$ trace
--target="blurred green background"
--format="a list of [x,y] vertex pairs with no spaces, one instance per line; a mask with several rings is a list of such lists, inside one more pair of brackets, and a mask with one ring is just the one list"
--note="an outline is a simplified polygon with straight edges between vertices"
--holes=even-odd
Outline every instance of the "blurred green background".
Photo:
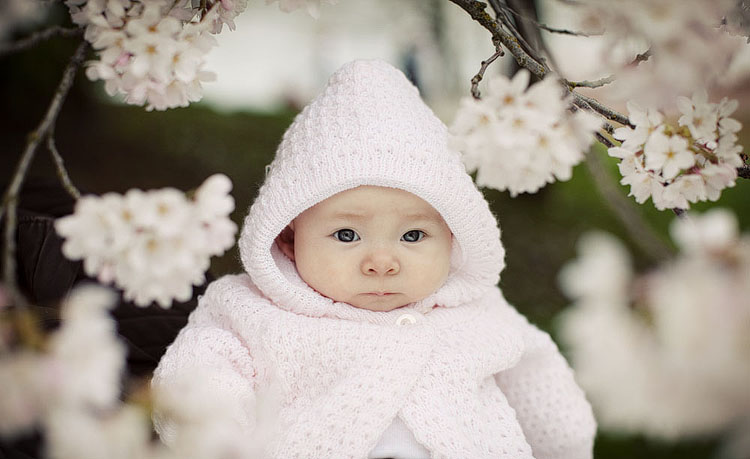
[[[271,114],[243,112],[222,113],[205,104],[194,104],[190,108],[150,113],[139,107],[123,106],[108,98],[99,84],[90,83],[80,72],[59,118],[56,131],[57,145],[65,160],[72,179],[82,191],[101,194],[109,191],[122,192],[130,188],[158,188],[170,186],[185,190],[195,188],[210,174],[222,172],[233,180],[236,205],[233,219],[240,224],[263,179],[265,165],[270,162],[282,134],[296,113],[292,109]],[[586,166],[577,166],[571,181],[551,184],[534,195],[523,195],[513,199],[505,192],[484,190],[501,225],[503,242],[507,250],[507,267],[502,276],[501,286],[508,300],[533,321],[554,334],[554,317],[568,303],[557,287],[556,276],[561,266],[575,256],[575,241],[587,230],[600,229],[616,234],[631,247],[637,266],[646,269],[651,261],[637,248],[598,191]],[[0,139],[0,182],[6,184],[28,135],[41,119],[69,57],[76,45],[76,39],[57,38],[46,42],[32,50],[0,58]],[[667,443],[636,437],[600,432],[596,445],[596,459],[714,458],[717,442],[710,438],[691,442]],[[750,228],[750,180],[739,179],[736,187],[724,191],[720,202],[694,206],[699,210],[717,205],[733,208],[740,219],[742,228]],[[37,190],[58,183],[46,149],[39,149],[27,182]],[[674,214],[656,211],[650,202],[637,209],[655,229],[665,244],[670,244],[667,229]],[[212,262],[211,272],[216,276],[242,270],[236,248]],[[613,181],[617,181],[615,164],[602,150],[597,152],[606,165]],[[750,141],[746,130],[741,143]],[[616,185],[624,195],[628,190]]]

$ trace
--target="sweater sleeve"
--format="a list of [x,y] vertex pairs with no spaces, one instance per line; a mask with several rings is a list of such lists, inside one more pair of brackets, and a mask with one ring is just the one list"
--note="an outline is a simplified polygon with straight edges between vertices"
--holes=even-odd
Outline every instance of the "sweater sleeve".
[[589,459],[593,457],[593,446],[596,429],[596,424],[591,407],[582,390],[575,381],[573,372],[549,335],[532,325],[512,307],[508,306],[512,320],[517,321],[522,330],[526,351],[517,365],[496,375],[496,381],[506,396],[510,405],[515,409],[517,418],[531,447],[536,459]]
[[[166,395],[166,399],[174,400],[160,412],[158,402],[155,410],[154,419],[155,428],[164,442],[170,446],[179,434],[178,427],[186,422],[191,423],[190,419],[175,419],[177,410],[180,416],[193,416],[204,422],[207,412],[215,416],[219,410],[243,433],[250,434],[254,428],[255,398],[254,386],[255,380],[255,370],[249,350],[231,331],[203,321],[191,320],[168,349],[156,369],[152,381],[152,389]],[[169,409],[175,403],[179,406],[179,410]],[[192,412],[188,406],[197,407]],[[205,303],[205,296],[200,303]]]

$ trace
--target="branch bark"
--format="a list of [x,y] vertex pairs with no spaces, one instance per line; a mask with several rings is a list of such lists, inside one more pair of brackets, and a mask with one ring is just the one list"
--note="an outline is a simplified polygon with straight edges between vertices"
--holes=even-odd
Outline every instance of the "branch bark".
[[62,157],[57,149],[54,137],[54,130],[50,130],[47,139],[47,146],[50,153],[55,164],[57,174],[61,181],[64,189],[76,200],[80,199],[81,194],[79,190],[74,186],[65,167],[64,162]]
[[612,83],[615,79],[614,75],[612,75],[607,77],[592,81],[584,80],[585,81],[574,82],[566,81],[566,84],[572,89],[579,87],[594,88],[598,88],[606,85]]
[[525,68],[541,79],[551,71],[544,63],[537,62],[523,50],[517,39],[508,32],[502,29],[499,23],[488,14],[486,10],[487,4],[474,0],[449,0],[458,6],[468,13],[471,17],[492,34],[493,44],[502,43],[514,57],[520,67]]
[[57,36],[68,37],[78,37],[83,35],[84,31],[82,28],[75,27],[71,28],[66,28],[59,26],[55,26],[35,33],[23,39],[13,42],[5,44],[0,44],[0,57],[9,54],[22,51],[30,48],[41,42]]
[[502,48],[498,46],[495,53],[486,60],[481,62],[480,70],[471,80],[471,93],[474,99],[480,99],[480,92],[478,86],[482,80],[486,71],[490,64],[494,62],[497,58],[504,55]]
[[577,31],[573,31],[565,29],[554,28],[546,25],[530,17],[520,14],[510,7],[501,4],[500,7],[523,21],[527,21],[535,25],[538,28],[553,33],[568,35],[585,37],[598,36],[602,35],[602,33],[588,33]]
[[28,139],[4,196],[3,201],[3,211],[5,227],[5,242],[3,252],[4,283],[12,302],[18,307],[27,307],[28,303],[18,289],[16,275],[16,222],[18,201],[21,187],[39,145],[52,132],[65,98],[70,90],[77,70],[83,61],[86,52],[89,45],[84,41],[80,43],[68,64],[46,112],[38,126],[28,135]]
[[584,103],[594,111],[607,119],[627,126],[634,127],[626,116],[621,114],[616,111],[605,106],[596,100],[592,98],[584,96],[572,90],[570,92],[576,100]]

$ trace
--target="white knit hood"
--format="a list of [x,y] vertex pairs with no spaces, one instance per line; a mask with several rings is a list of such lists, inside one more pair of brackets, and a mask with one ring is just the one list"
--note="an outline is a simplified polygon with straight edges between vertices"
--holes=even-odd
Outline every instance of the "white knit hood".
[[301,212],[336,193],[363,185],[371,185],[398,188],[415,194],[433,206],[442,216],[455,236],[450,274],[445,284],[433,294],[418,303],[404,307],[424,313],[436,306],[452,307],[477,299],[497,284],[504,262],[504,253],[497,224],[486,201],[465,170],[458,153],[448,148],[446,127],[422,101],[417,90],[399,70],[382,61],[354,61],[345,65],[332,75],[324,91],[299,114],[284,135],[262,187],[245,220],[239,244],[242,261],[254,284],[279,307],[301,314],[318,317],[372,318],[380,314],[333,301],[319,294],[301,280],[292,262],[282,254],[274,242],[279,233]]

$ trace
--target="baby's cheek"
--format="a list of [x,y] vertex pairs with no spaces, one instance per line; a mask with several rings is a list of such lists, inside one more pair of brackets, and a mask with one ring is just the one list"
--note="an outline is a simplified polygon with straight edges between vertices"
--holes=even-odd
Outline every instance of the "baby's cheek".
[[419,289],[424,296],[431,294],[443,285],[448,275],[448,266],[442,266],[440,260],[436,260],[432,263],[425,263],[418,267],[415,279],[415,286],[419,286]]

